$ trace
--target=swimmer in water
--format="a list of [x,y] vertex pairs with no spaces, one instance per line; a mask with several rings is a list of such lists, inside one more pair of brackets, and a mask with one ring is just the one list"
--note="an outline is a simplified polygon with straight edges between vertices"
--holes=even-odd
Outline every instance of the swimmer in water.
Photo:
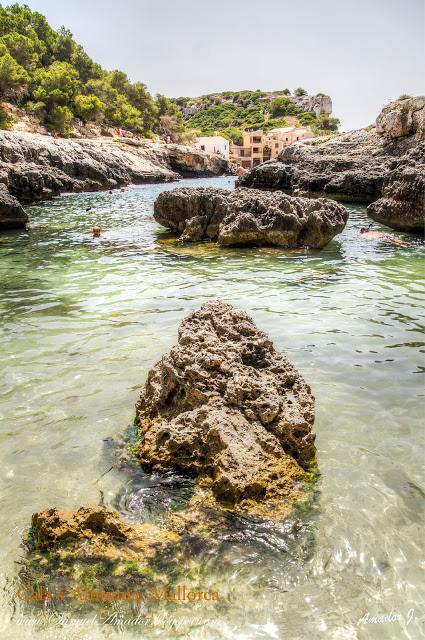
[[386,240],[391,243],[400,246],[409,246],[408,243],[404,242],[398,238],[397,238],[392,234],[388,232],[380,232],[371,230],[372,224],[371,222],[367,227],[363,227],[360,229],[360,233],[364,239]]
[[103,230],[100,225],[96,224],[93,228],[92,230],[92,234],[94,238],[100,237]]

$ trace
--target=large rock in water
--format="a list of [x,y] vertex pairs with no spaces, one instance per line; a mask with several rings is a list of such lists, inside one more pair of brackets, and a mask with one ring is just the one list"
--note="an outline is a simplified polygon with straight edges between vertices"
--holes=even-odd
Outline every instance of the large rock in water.
[[28,222],[28,216],[17,199],[10,194],[4,184],[0,184],[0,230],[3,230],[15,228],[24,228]]
[[381,198],[370,205],[367,210],[370,217],[392,228],[420,234],[424,234],[425,218],[425,143],[423,143],[403,157],[385,179]]
[[[238,186],[266,189],[280,189],[290,193],[313,197],[326,196],[345,201],[372,203],[381,197],[386,179],[404,156],[425,140],[425,97],[420,96],[393,102],[383,108],[376,121],[376,126],[347,133],[327,140],[318,138],[304,143],[294,143],[283,150],[277,160],[264,163],[253,169],[238,180]],[[399,216],[396,228],[411,230],[411,221],[407,218],[405,225]],[[404,184],[408,191],[408,181]],[[386,223],[390,224],[390,215]]]
[[136,407],[141,439],[138,453],[141,463],[158,472],[179,470],[197,477],[199,485],[210,490],[219,504],[249,508],[261,502],[280,510],[299,497],[300,481],[306,478],[306,472],[316,465],[313,428],[314,416],[314,400],[310,388],[290,362],[276,350],[267,335],[258,329],[247,313],[221,301],[209,301],[185,318],[179,327],[178,342],[150,371]]
[[163,192],[158,197],[154,206],[154,218],[161,224],[176,232],[186,241],[198,241],[206,239],[217,241],[220,246],[263,245],[279,246],[287,248],[302,247],[320,248],[327,244],[333,237],[344,229],[348,215],[344,207],[330,200],[298,198],[275,192],[264,192],[254,189],[238,189],[231,191],[225,189],[203,188],[180,188]]

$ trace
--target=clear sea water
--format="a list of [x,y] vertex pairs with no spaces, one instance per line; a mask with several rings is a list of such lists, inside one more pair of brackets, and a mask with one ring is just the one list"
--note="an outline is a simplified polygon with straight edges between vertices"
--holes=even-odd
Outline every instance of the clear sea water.
[[[0,234],[1,418],[0,515],[2,526],[0,636],[7,639],[187,638],[191,640],[317,639],[350,640],[423,638],[423,543],[424,487],[423,464],[424,408],[424,244],[419,238],[394,232],[406,245],[363,238],[358,229],[368,222],[364,206],[352,205],[347,228],[322,251],[265,249],[219,249],[210,244],[180,245],[152,219],[152,207],[157,194],[176,185],[144,185],[110,193],[70,194],[30,208],[31,230]],[[248,520],[224,539],[217,548],[199,553],[205,587],[221,591],[218,605],[162,605],[154,622],[132,627],[96,624],[82,628],[53,620],[48,624],[21,625],[22,606],[14,596],[14,580],[24,551],[19,543],[34,511],[51,506],[75,508],[82,504],[101,503],[119,509],[127,520],[150,519],[143,500],[150,479],[130,478],[114,464],[114,456],[104,439],[120,436],[133,419],[135,403],[149,368],[174,344],[180,319],[206,299],[216,297],[245,308],[300,370],[316,394],[316,429],[320,476],[315,503],[305,512],[280,525],[251,526]],[[180,185],[234,187],[232,178],[183,180]],[[394,622],[364,622],[364,617],[393,614]],[[95,241],[89,232],[96,221],[107,231]]]

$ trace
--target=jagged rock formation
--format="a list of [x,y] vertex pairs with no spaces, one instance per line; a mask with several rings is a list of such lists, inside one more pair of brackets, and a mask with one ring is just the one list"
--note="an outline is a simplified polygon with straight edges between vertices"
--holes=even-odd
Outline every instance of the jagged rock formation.
[[314,96],[306,95],[304,96],[288,96],[290,100],[307,112],[313,112],[317,118],[321,115],[330,115],[332,112],[332,101],[329,95],[316,95]]
[[178,540],[178,535],[150,524],[126,524],[120,520],[118,513],[96,506],[88,505],[81,507],[75,511],[53,508],[34,513],[31,524],[33,541],[36,549],[43,550],[64,545],[68,546],[68,552],[74,551],[75,556],[80,559],[103,556],[110,560],[117,559],[145,559],[153,558],[157,552],[162,552],[172,543]]
[[154,218],[161,224],[177,232],[183,241],[199,241],[205,239],[217,241],[220,246],[267,245],[292,248],[301,246],[319,248],[327,244],[333,237],[344,229],[348,216],[345,208],[330,200],[318,199],[294,198],[281,193],[263,192],[253,189],[237,189],[233,191],[209,188],[179,188],[159,194],[154,207]]
[[[344,201],[373,202],[381,196],[386,178],[406,153],[415,148],[425,139],[425,96],[396,101],[386,106],[377,118],[376,125],[368,130],[358,130],[324,141],[314,140],[309,143],[294,143],[283,150],[278,159],[258,166],[238,180],[238,186],[253,187],[261,189],[281,189],[297,195],[312,196],[326,196]],[[397,228],[411,230],[412,226],[408,219],[405,224],[398,217]],[[388,225],[392,216],[387,216]]]
[[23,203],[28,203],[49,198],[62,192],[75,191],[91,191],[111,188],[131,183],[162,182],[178,180],[181,174],[195,176],[223,174],[229,165],[225,160],[185,146],[145,143],[135,140],[124,140],[118,143],[110,139],[74,140],[57,139],[37,134],[24,133],[0,132],[0,182],[5,185],[9,193]]
[[403,156],[394,169],[385,178],[382,191],[382,197],[367,207],[368,215],[375,220],[393,228],[420,234],[424,234],[425,216],[425,143],[421,143],[418,147]]
[[376,120],[376,130],[378,134],[384,136],[388,139],[396,139],[409,137],[413,137],[413,140],[420,141],[425,139],[425,96],[419,96],[395,101],[390,103],[383,108]]
[[158,472],[178,470],[197,476],[200,487],[210,490],[219,504],[252,508],[261,503],[271,508],[284,509],[299,496],[299,482],[306,478],[306,471],[315,466],[315,448],[312,428],[314,420],[314,400],[309,387],[290,362],[276,350],[267,335],[258,329],[247,313],[221,301],[209,301],[185,318],[179,327],[178,342],[150,371],[136,408],[141,437],[138,453],[141,463]]
[[0,184],[0,230],[15,228],[24,228],[28,222],[28,216],[17,199],[10,194],[4,184]]
[[151,369],[136,407],[136,418],[140,435],[137,454],[142,464],[158,473],[175,471],[196,477],[193,494],[182,511],[169,513],[163,526],[124,523],[115,511],[87,504],[74,511],[52,508],[33,513],[30,531],[24,538],[29,561],[23,565],[21,577],[30,591],[48,582],[50,591],[75,585],[93,593],[94,602],[114,599],[111,594],[151,585],[153,589],[167,588],[167,574],[188,576],[183,562],[190,559],[191,548],[186,546],[187,540],[214,543],[217,532],[226,530],[229,515],[233,513],[280,519],[288,513],[295,502],[308,499],[310,485],[316,474],[316,452],[314,442],[314,398],[308,385],[289,361],[276,350],[267,335],[258,329],[245,311],[219,301],[209,301],[183,320],[179,328],[178,344]]

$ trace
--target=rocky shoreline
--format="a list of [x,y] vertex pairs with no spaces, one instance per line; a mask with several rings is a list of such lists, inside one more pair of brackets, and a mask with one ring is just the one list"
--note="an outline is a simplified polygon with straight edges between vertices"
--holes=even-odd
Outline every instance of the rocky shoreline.
[[84,140],[73,140],[57,139],[39,134],[8,132],[1,131],[0,136],[0,182],[3,186],[0,192],[0,229],[24,227],[29,220],[21,205],[48,199],[64,192],[110,189],[130,184],[141,184],[151,182],[166,182],[179,180],[183,176],[195,177],[220,175],[229,172],[228,162],[219,156],[213,156],[191,147],[169,144],[146,143],[132,139],[115,140],[108,138]]
[[[389,226],[406,231],[423,232],[424,221],[423,160],[420,150],[425,137],[425,97],[414,97],[393,102],[386,106],[377,117],[375,126],[365,129],[350,132],[325,141],[319,139],[304,143],[295,143],[283,149],[277,161],[271,161],[254,168],[238,180],[238,186],[262,189],[282,190],[288,193],[310,197],[326,196],[341,201],[375,203],[367,210],[370,216]],[[404,187],[399,187],[401,174]]]

